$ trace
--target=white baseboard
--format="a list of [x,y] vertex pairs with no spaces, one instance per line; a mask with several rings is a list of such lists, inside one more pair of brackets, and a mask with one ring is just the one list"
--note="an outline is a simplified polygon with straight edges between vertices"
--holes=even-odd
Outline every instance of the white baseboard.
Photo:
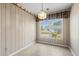
[[[18,53],[24,49],[25,49],[34,44],[36,43],[33,41],[31,42],[25,46],[25,47],[20,49],[9,55],[10,56],[12,56]],[[68,47],[73,55],[73,56],[77,56],[76,55],[70,47],[62,45],[56,44],[54,45],[61,46]],[[40,43],[40,42],[39,41],[39,43]]]
[[58,44],[51,43],[53,44],[46,42],[38,41],[37,43],[47,44],[52,45],[64,47],[70,48],[66,45]]
[[73,55],[73,56],[77,56],[73,51],[71,48],[69,48],[71,52]]
[[33,41],[31,42],[25,46],[25,47],[20,49],[9,55],[10,56],[12,56],[18,53],[24,49],[25,49],[34,44],[36,43]]

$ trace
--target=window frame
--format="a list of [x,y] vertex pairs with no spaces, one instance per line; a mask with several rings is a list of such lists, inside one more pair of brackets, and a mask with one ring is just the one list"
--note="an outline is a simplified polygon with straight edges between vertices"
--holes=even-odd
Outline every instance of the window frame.
[[[53,40],[63,40],[63,32],[64,28],[63,30],[64,23],[64,19],[62,18],[57,18],[62,20],[62,23],[61,27],[62,25],[61,29],[62,27],[61,34],[61,39],[55,39]],[[38,23],[39,29],[39,35],[42,35],[41,34],[41,30],[40,25],[40,21],[38,22],[39,24]],[[52,37],[50,33],[51,32],[50,30],[48,36],[49,34],[49,38],[46,39],[53,39]],[[39,36],[39,38],[43,38],[40,36]],[[52,20],[51,18],[50,20]],[[43,21],[42,19],[41,21]]]

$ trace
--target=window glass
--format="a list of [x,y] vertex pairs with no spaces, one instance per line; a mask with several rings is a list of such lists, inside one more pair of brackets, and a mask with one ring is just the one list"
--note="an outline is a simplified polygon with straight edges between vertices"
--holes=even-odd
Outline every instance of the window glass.
[[58,39],[62,39],[63,26],[63,19],[52,19],[50,20],[43,20],[39,22],[40,26],[40,37],[43,38],[47,38]]

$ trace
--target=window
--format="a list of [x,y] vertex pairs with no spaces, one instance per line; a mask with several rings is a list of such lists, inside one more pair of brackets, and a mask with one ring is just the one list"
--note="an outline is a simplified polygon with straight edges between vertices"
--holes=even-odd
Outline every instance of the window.
[[39,22],[40,28],[40,38],[47,38],[58,39],[62,39],[63,34],[62,36],[63,30],[63,19],[52,19],[50,20],[43,20]]

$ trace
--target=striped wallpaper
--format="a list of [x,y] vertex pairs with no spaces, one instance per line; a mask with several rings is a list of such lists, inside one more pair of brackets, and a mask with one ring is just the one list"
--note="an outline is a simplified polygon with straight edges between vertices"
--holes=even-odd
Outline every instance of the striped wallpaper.
[[36,32],[35,34],[36,30],[36,26],[35,17],[29,14],[20,8],[13,4],[6,3],[5,5],[5,3],[3,4],[0,3],[0,55],[2,56],[9,55],[14,52],[22,48],[28,44],[29,43],[35,40],[36,38]]

